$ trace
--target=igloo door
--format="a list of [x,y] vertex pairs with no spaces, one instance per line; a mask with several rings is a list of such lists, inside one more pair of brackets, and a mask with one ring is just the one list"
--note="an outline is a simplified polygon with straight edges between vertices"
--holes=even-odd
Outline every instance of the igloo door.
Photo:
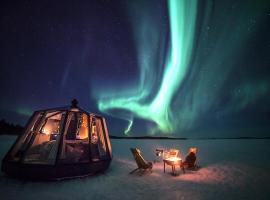
[[89,162],[89,124],[88,120],[89,118],[87,114],[80,112],[69,112],[66,123],[66,127],[64,132],[60,160],[61,163],[84,163]]
[[103,123],[103,121],[101,117],[92,117],[91,120],[91,155],[92,161],[96,161],[103,160],[108,158],[108,147],[105,129],[106,128]]

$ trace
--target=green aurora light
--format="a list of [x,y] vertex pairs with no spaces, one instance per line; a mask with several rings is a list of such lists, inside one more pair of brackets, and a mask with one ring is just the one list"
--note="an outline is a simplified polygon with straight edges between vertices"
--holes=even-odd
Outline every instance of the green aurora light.
[[[199,16],[198,7],[199,2],[194,0],[187,1],[175,0],[168,0],[168,7],[170,30],[169,45],[166,36],[166,32],[157,25],[155,16],[142,9],[131,9],[131,16],[134,22],[133,27],[134,36],[138,59],[139,73],[139,79],[137,83],[115,91],[94,91],[98,101],[98,107],[100,111],[125,120],[129,122],[124,134],[129,134],[132,128],[134,117],[154,122],[157,127],[149,129],[149,134],[162,133],[175,133],[188,130],[196,125],[198,120],[205,117],[214,110],[217,117],[226,115],[228,113],[236,113],[250,106],[253,102],[269,96],[270,84],[267,75],[258,78],[252,77],[252,69],[250,74],[241,71],[239,81],[234,75],[239,74],[238,63],[245,52],[245,47],[260,26],[259,22],[263,17],[269,5],[249,1],[245,4],[235,3],[224,1],[220,2],[213,6],[214,2],[210,1],[203,6],[204,14]],[[115,114],[113,110],[123,110],[125,113]],[[227,102],[223,103],[224,95]]]
[[[102,112],[106,112],[111,109],[124,109],[132,112],[137,117],[153,121],[157,124],[157,129],[165,133],[171,133],[175,128],[171,118],[173,117],[170,106],[173,96],[178,89],[185,76],[186,71],[190,61],[190,57],[192,50],[194,30],[196,15],[196,1],[186,1],[170,0],[168,5],[169,9],[170,17],[171,37],[170,48],[165,67],[164,74],[159,90],[154,99],[149,103],[141,103],[147,96],[150,87],[145,87],[151,85],[151,82],[145,83],[147,80],[147,73],[149,73],[149,63],[142,63],[141,78],[142,76],[141,85],[142,90],[139,90],[137,95],[129,97],[101,100],[98,103],[98,107]],[[125,133],[127,134],[132,125],[131,119],[128,127]],[[147,55],[143,49],[143,56]]]

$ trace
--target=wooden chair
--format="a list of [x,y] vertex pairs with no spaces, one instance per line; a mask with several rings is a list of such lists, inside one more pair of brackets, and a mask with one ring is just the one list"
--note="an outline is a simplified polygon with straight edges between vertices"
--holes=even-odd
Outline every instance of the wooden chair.
[[151,173],[152,172],[152,168],[153,166],[152,162],[149,162],[145,161],[145,160],[142,156],[140,150],[136,148],[130,148],[130,149],[137,164],[138,168],[137,168],[130,172],[130,174],[134,173],[135,171],[139,170],[143,172],[147,171],[148,169]]
[[182,164],[184,168],[192,170],[195,170],[199,168],[197,162],[197,155],[198,149],[193,147],[189,149],[189,152],[185,159],[185,160]]

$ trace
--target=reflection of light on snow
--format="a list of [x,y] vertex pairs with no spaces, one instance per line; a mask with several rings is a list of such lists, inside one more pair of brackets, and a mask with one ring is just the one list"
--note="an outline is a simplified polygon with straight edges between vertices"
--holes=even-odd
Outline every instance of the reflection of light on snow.
[[[220,185],[229,185],[233,187],[238,187],[243,186],[246,182],[247,172],[255,170],[247,166],[243,165],[239,166],[235,163],[227,163],[217,164],[209,166],[204,166],[198,170],[194,171],[190,170],[186,170],[185,174],[179,169],[179,176],[173,176],[169,173],[164,173],[163,170],[164,168],[162,160],[161,162],[153,163],[152,173],[147,173],[143,175],[146,182],[146,178],[148,181],[152,179],[155,182],[159,182],[164,190],[164,185],[169,183],[172,187],[176,182],[183,183],[188,182],[193,183],[200,184],[208,184],[212,185],[216,184]],[[126,173],[133,170],[137,167],[135,160],[131,159],[114,159],[118,168],[123,176],[126,176]],[[171,160],[177,160],[180,158],[175,157],[173,158],[168,158]]]
[[216,168],[210,167],[206,168],[204,168],[198,171],[194,172],[187,172],[187,173],[182,175],[178,177],[179,180],[191,182],[200,183],[205,183],[212,184],[216,183],[221,182],[226,178],[224,173],[221,171],[217,171]]
[[161,177],[161,174],[156,172],[152,172],[151,175],[152,176],[157,177]]
[[178,180],[192,182],[196,183],[215,184],[221,183],[222,184],[226,183],[231,185],[238,186],[244,184],[245,181],[244,178],[245,175],[243,174],[242,169],[246,167],[242,166],[239,166],[239,168],[234,166],[228,165],[223,164],[225,165],[218,164],[220,165],[215,165],[207,167],[204,167],[197,171],[187,171],[187,173],[179,176],[177,179]]

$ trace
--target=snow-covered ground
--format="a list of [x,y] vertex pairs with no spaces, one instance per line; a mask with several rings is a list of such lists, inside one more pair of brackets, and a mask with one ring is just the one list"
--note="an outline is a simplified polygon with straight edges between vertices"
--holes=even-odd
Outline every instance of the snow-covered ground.
[[[111,140],[114,158],[109,169],[103,174],[84,178],[55,182],[34,182],[17,180],[8,178],[1,171],[0,178],[0,199],[50,199],[48,200],[59,199],[71,200],[78,199],[163,199],[179,199],[184,200],[193,199],[197,200],[204,199],[210,200],[231,199],[261,199],[270,200],[270,140],[115,140]],[[152,161],[156,158],[154,153],[156,148],[179,148],[183,157],[190,146],[195,146],[199,148],[198,157],[201,168],[197,171],[190,171],[185,174],[180,173],[180,176],[171,176],[169,166],[167,172],[163,174],[163,163],[154,163],[153,174],[147,173],[141,177],[136,173],[131,175],[128,173],[137,167],[129,149],[131,147],[136,147],[140,148],[145,159]],[[15,136],[0,136],[0,158],[1,160],[15,140]]]

